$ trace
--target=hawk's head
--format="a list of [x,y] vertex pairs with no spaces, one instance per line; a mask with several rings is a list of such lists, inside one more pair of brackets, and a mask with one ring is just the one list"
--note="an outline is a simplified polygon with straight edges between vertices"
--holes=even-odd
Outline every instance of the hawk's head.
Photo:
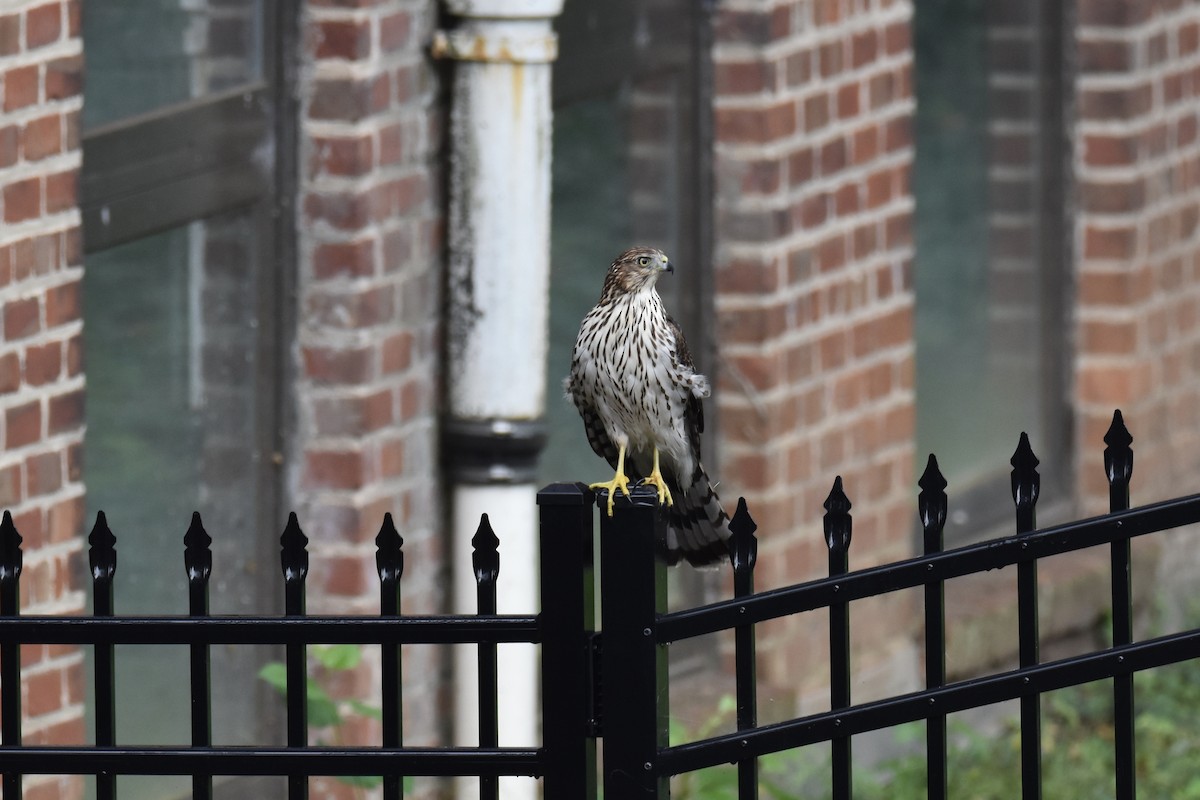
[[659,250],[646,247],[635,247],[621,254],[610,267],[605,280],[604,294],[617,293],[631,293],[652,289],[662,272],[673,272],[674,268],[666,255]]

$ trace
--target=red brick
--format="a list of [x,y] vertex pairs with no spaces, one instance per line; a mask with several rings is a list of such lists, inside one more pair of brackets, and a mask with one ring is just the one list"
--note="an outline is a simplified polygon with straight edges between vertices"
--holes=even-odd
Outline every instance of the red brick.
[[45,188],[46,194],[46,213],[55,213],[75,208],[78,204],[78,193],[79,177],[77,168],[63,172],[47,175]]
[[0,16],[0,56],[12,55],[21,51],[21,20],[19,12]]
[[77,38],[81,36],[81,22],[82,0],[66,0],[66,4],[68,23],[68,36],[71,38]]
[[306,454],[306,484],[313,488],[352,489],[362,488],[368,480],[368,476],[363,454],[355,451],[311,451]]
[[344,385],[364,383],[373,377],[373,350],[369,348],[359,348],[343,349],[328,347],[305,347],[302,351],[306,377],[320,384]]
[[49,289],[46,294],[46,321],[49,328],[69,323],[80,319],[82,311],[81,307],[80,282],[76,280]]
[[718,108],[716,112],[716,122],[718,137],[722,142],[737,143],[744,142],[749,143],[774,141],[789,136],[795,132],[797,126],[795,101],[786,100],[763,108],[747,109],[730,109]]
[[315,58],[322,59],[360,60],[370,56],[371,35],[370,24],[368,20],[322,20],[313,24],[313,37],[315,41]]
[[861,88],[858,83],[850,83],[841,87],[836,93],[836,114],[839,119],[845,119],[857,116],[860,112],[860,102]]
[[45,84],[46,100],[66,99],[82,94],[82,60],[78,55],[51,60],[46,67]]
[[62,692],[62,673],[58,670],[50,670],[25,677],[25,713],[32,718],[48,714],[61,708],[63,699]]
[[1082,349],[1085,353],[1103,355],[1133,355],[1137,346],[1137,325],[1131,321],[1109,321],[1089,320],[1082,323]]
[[389,165],[401,162],[405,157],[405,135],[402,126],[397,123],[382,128],[379,132],[379,159],[380,165]]
[[854,34],[851,39],[851,66],[856,69],[876,60],[878,52],[878,40],[875,30],[867,30],[862,32]]
[[309,116],[315,119],[358,121],[386,108],[390,99],[390,78],[386,75],[378,75],[371,78],[351,79],[318,79],[313,86],[309,110]]
[[9,223],[14,223],[37,218],[41,213],[41,186],[38,177],[32,177],[6,185],[3,190],[4,220]]
[[14,351],[0,355],[0,395],[14,392],[21,386],[21,369],[18,355]]
[[409,332],[405,331],[389,337],[383,342],[382,357],[382,369],[385,374],[393,374],[404,371],[410,367],[412,361],[413,341],[413,335]]
[[13,341],[33,335],[40,330],[40,306],[38,298],[32,297],[9,301],[4,305],[4,336],[7,341]]
[[16,125],[11,125],[0,128],[0,168],[7,167],[15,164],[19,156],[20,140],[20,128]]
[[59,453],[55,452],[36,454],[25,461],[26,465],[28,488],[30,496],[34,497],[53,493],[62,487],[62,461]]
[[393,399],[390,391],[385,390],[362,396],[323,398],[314,401],[313,408],[316,436],[349,436],[358,437],[382,429],[393,422]]
[[58,153],[62,150],[62,129],[61,118],[55,114],[32,120],[25,125],[22,134],[22,151],[24,158],[28,161],[36,161]]
[[14,507],[22,501],[20,467],[14,464],[0,469],[0,509]]
[[75,431],[82,426],[84,418],[84,394],[82,390],[76,390],[60,395],[51,397],[49,403],[49,431],[51,435]]
[[35,401],[7,409],[5,413],[5,422],[6,434],[5,447],[9,450],[35,443],[41,439],[42,415],[40,402]]
[[758,94],[774,87],[774,69],[772,63],[755,60],[754,61],[722,62],[715,65],[715,79],[717,92],[721,95]]
[[26,47],[32,49],[50,44],[60,39],[62,31],[62,15],[60,3],[56,2],[30,9],[26,15]]
[[385,52],[393,52],[401,49],[409,44],[413,25],[410,13],[402,11],[381,18],[379,24],[381,49]]
[[315,137],[313,142],[316,161],[314,174],[323,173],[336,176],[360,176],[372,171],[374,145],[369,134],[357,137]]
[[359,230],[367,226],[370,220],[371,196],[354,193],[324,193],[308,195],[305,202],[305,213],[309,220],[324,222],[340,230]]
[[367,277],[376,273],[377,267],[375,260],[375,242],[371,238],[353,242],[327,243],[318,245],[313,252],[314,277],[323,280],[338,277]]
[[805,100],[803,105],[804,125],[805,132],[811,133],[827,126],[830,121],[830,95],[822,93],[810,97]]
[[11,111],[32,105],[38,101],[39,83],[39,68],[36,64],[9,69],[4,76],[4,111]]
[[40,346],[32,346],[27,349],[25,355],[25,381],[32,386],[41,386],[56,380],[61,373],[62,365],[61,345],[57,342],[53,342]]
[[402,476],[405,468],[405,448],[403,440],[389,440],[381,443],[379,454],[381,476],[386,478]]
[[1084,236],[1084,257],[1088,259],[1106,259],[1125,260],[1133,257],[1136,249],[1137,235],[1135,229],[1122,227],[1116,228],[1101,228],[1089,224],[1085,229]]

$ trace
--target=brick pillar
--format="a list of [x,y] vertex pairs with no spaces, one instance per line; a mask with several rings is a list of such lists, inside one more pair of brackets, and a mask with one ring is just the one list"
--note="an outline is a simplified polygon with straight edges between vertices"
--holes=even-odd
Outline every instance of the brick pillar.
[[1078,253],[1076,342],[1077,484],[1086,510],[1093,512],[1106,508],[1105,482],[1096,453],[1114,407],[1121,407],[1135,437],[1136,465],[1133,490],[1137,504],[1195,490],[1195,476],[1200,466],[1200,153],[1197,123],[1200,108],[1200,6],[1160,0],[1078,0],[1078,118],[1074,135],[1079,194],[1075,234]]
[[[79,585],[85,491],[80,480],[84,380],[80,355],[82,258],[78,201],[81,41],[78,2],[10,2],[0,14],[0,360],[0,508],[10,509],[24,539],[25,557],[20,596],[23,613],[79,613],[84,605]],[[30,645],[22,649],[25,744],[80,744],[85,738],[83,715],[83,658],[78,648]],[[24,785],[26,798],[74,798],[83,795],[80,778],[29,777]]]
[[[827,557],[821,530],[822,503],[839,473],[854,504],[854,541],[849,554],[853,569],[910,555],[914,527],[912,264],[910,171],[912,100],[911,4],[900,0],[788,2],[783,0],[730,0],[719,5],[715,31],[717,227],[716,264],[723,486],[731,498],[744,492],[760,527],[759,585],[765,589],[822,575]],[[854,609],[856,670],[864,679],[864,694],[911,683],[915,668],[909,645],[914,610],[904,596]],[[797,673],[807,675],[803,691],[816,691],[828,681],[825,625],[812,614],[762,627],[760,664],[769,680],[794,687]]]
[[[311,611],[372,613],[379,609],[373,542],[385,511],[391,511],[405,541],[404,610],[429,613],[442,609],[439,477],[436,464],[437,324],[440,306],[441,207],[436,156],[444,127],[436,97],[438,79],[426,55],[436,16],[436,4],[419,0],[344,3],[312,0],[305,4],[300,153],[297,424],[290,492],[312,544]],[[444,710],[437,705],[441,669],[436,648],[406,648],[406,742],[414,745],[435,742]],[[378,685],[378,649],[368,648],[359,687],[342,687],[362,697]],[[379,742],[378,725],[365,719],[351,740]]]

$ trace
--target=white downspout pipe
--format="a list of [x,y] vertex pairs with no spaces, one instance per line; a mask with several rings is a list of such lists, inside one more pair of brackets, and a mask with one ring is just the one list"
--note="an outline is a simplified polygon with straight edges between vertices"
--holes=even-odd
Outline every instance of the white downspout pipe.
[[[445,0],[449,11],[460,18],[456,29],[436,35],[434,55],[454,59],[448,240],[449,276],[447,291],[448,413],[443,447],[452,483],[452,542],[448,559],[453,575],[455,612],[475,611],[475,586],[471,565],[471,539],[485,511],[501,541],[498,612],[527,614],[539,611],[536,538],[535,467],[544,438],[545,376],[548,326],[551,124],[551,70],[558,48],[551,21],[561,12],[563,0]],[[538,662],[535,646],[501,645],[498,653],[500,746],[538,745]],[[455,740],[462,745],[478,744],[476,655],[474,646],[463,646],[455,655]],[[504,778],[499,791],[503,800],[534,800],[538,790],[532,779]],[[456,797],[475,797],[474,781],[460,781]]]

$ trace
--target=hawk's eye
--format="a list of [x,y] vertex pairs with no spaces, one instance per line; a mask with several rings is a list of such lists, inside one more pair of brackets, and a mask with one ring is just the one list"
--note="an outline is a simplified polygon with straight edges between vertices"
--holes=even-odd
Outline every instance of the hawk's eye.
[[649,265],[649,258],[644,256],[643,257],[639,257],[638,262],[639,266],[645,267]]

